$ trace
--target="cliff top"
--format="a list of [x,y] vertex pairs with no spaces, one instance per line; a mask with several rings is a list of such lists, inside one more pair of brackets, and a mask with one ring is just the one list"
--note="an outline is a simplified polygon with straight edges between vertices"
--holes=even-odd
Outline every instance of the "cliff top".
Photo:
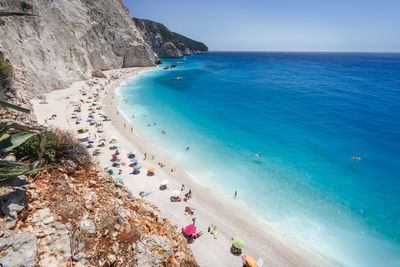
[[146,42],[150,44],[155,52],[159,53],[158,52],[163,44],[168,42],[172,43],[179,49],[184,52],[185,48],[189,49],[194,53],[208,53],[208,47],[204,43],[196,41],[177,33],[171,31],[164,25],[160,23],[145,19],[133,18],[134,23],[135,22],[136,26],[142,33]]

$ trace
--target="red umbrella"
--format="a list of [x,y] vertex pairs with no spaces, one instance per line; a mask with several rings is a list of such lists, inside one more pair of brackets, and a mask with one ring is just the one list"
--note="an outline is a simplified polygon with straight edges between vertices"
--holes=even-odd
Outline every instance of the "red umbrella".
[[195,233],[196,233],[197,228],[195,226],[191,224],[191,225],[186,226],[185,230],[184,231],[187,235],[191,235]]

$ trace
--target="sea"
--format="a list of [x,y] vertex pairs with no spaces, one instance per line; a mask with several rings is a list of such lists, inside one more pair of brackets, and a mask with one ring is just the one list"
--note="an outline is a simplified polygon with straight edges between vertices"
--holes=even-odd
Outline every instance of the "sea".
[[400,266],[400,53],[326,53],[264,52],[211,52],[211,54],[188,56],[176,59],[162,59],[164,66],[177,65],[172,69],[160,69],[146,73],[126,84],[119,92],[121,99],[120,109],[130,121],[143,139],[164,151],[195,180],[216,194],[232,198],[237,190],[236,199],[268,226],[296,239],[302,245],[316,251],[336,264],[344,266]]

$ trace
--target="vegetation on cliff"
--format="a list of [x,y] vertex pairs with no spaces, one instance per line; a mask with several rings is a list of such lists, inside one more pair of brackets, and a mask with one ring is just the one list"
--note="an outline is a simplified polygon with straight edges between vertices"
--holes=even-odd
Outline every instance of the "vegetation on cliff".
[[[20,162],[16,162],[12,160],[0,160],[0,179],[6,179],[13,178],[19,175],[27,174],[39,170],[37,167],[42,164],[42,158],[45,140],[45,136],[43,134],[43,128],[28,124],[23,123],[10,119],[0,119],[0,155],[7,153],[20,146],[33,136],[38,136],[38,144],[35,150],[37,157],[35,162],[31,164],[25,164]],[[0,100],[0,105],[5,108],[17,110],[22,112],[29,113],[30,110]]]
[[132,18],[136,26],[141,32],[145,41],[151,46],[154,52],[158,53],[163,45],[167,43],[172,43],[178,50],[182,55],[188,55],[200,53],[208,53],[208,47],[204,44],[186,37],[180,34],[170,31],[167,27],[160,23],[144,19]]
[[0,50],[0,80],[2,80],[12,75],[12,68],[9,62],[4,58],[3,53],[2,54]]

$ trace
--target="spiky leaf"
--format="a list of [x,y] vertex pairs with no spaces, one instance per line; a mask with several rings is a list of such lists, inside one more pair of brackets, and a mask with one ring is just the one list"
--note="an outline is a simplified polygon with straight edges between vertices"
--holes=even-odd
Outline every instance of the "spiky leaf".
[[8,152],[16,147],[20,146],[22,144],[27,140],[36,134],[34,133],[18,133],[20,134],[16,134],[12,135],[5,139],[0,141],[0,153]]
[[35,168],[35,167],[31,165],[14,162],[1,161],[0,166],[0,178],[4,180],[5,179],[7,179],[12,178],[17,176],[31,173],[37,171],[44,169],[42,168]]
[[10,135],[5,133],[9,130],[7,128],[4,128],[0,129],[0,141],[5,139],[9,137],[9,136]]
[[12,161],[0,160],[0,168],[5,167],[15,167],[24,166],[27,165],[19,162]]
[[0,120],[0,127],[9,129],[12,128],[17,130],[33,132],[38,133],[42,132],[45,129],[42,127],[34,126],[20,122],[10,119],[4,119]]
[[0,100],[0,105],[6,107],[14,109],[25,113],[29,113],[30,111],[30,109],[28,109],[14,105],[10,103]]

